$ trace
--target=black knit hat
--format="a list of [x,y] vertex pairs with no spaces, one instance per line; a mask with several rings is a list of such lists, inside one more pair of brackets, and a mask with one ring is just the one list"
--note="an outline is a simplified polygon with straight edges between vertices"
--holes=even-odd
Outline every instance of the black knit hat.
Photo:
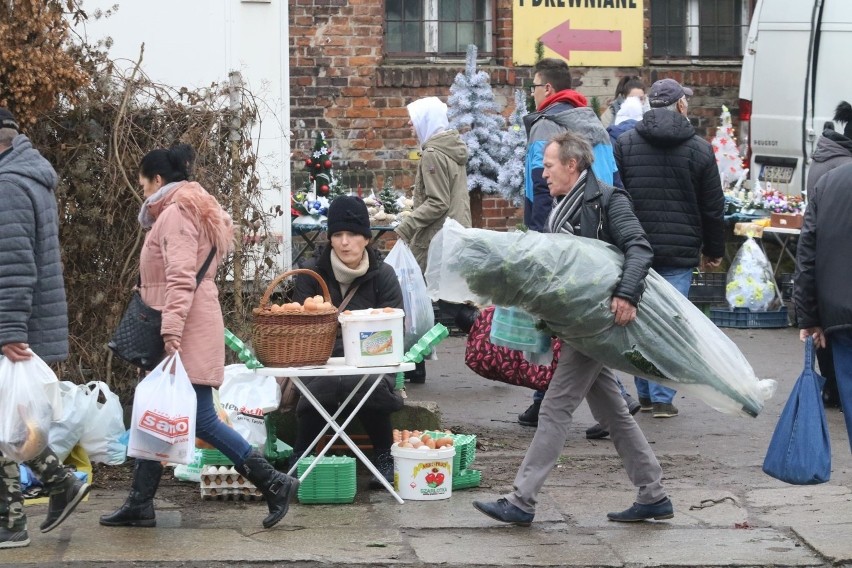
[[333,200],[329,208],[327,216],[327,233],[330,238],[335,232],[346,231],[362,235],[368,239],[372,238],[369,215],[366,205],[360,197],[342,195]]
[[13,114],[6,108],[0,107],[0,128],[6,128],[13,129],[20,132],[20,128]]

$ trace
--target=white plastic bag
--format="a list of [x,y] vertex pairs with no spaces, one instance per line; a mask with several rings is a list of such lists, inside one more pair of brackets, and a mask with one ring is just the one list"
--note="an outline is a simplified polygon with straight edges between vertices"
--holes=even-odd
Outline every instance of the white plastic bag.
[[17,462],[27,461],[37,456],[47,447],[51,420],[61,415],[61,401],[58,388],[58,380],[54,373],[40,358],[33,354],[30,360],[14,363],[5,357],[0,357],[0,452],[5,457]]
[[404,343],[406,351],[412,347],[419,339],[435,325],[433,307],[427,291],[426,282],[417,262],[410,248],[399,238],[396,243],[385,259],[385,263],[393,267],[395,271],[401,287],[403,296],[403,308],[405,313],[404,328]]
[[[85,393],[89,399],[88,408],[88,417],[79,443],[86,452],[91,462],[103,463],[110,465],[119,465],[125,462],[127,447],[120,441],[125,431],[123,410],[117,395],[111,392],[107,384],[101,381],[91,381],[85,387]],[[99,402],[102,395],[104,402]]]
[[230,420],[233,428],[252,445],[263,447],[267,439],[267,433],[263,415],[278,409],[281,399],[281,391],[275,377],[259,375],[242,364],[225,366],[224,380],[219,390],[219,400]]
[[132,457],[183,464],[189,464],[194,459],[197,400],[194,390],[178,353],[163,361],[136,386],[127,455]]
[[51,448],[61,461],[65,460],[75,446],[80,441],[89,419],[89,411],[92,399],[88,394],[88,389],[84,386],[78,385],[70,381],[60,381],[58,385],[62,402],[62,414],[60,418],[52,421],[49,434],[49,444]]
[[730,307],[735,308],[748,308],[754,311],[762,311],[778,309],[781,303],[770,262],[762,249],[752,237],[748,237],[740,248],[729,269],[726,280],[726,298]]

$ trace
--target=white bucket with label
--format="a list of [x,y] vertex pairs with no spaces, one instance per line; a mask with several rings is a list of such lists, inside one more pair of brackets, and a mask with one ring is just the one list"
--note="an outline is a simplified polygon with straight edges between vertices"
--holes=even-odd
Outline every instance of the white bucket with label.
[[345,363],[352,366],[363,367],[393,365],[401,363],[404,353],[404,338],[403,331],[404,311],[400,309],[389,311],[373,309],[354,310],[349,313],[341,313],[338,317],[341,324]]
[[411,500],[438,500],[450,498],[452,492],[452,472],[453,460],[456,450],[452,446],[439,449],[425,449],[401,448],[394,444],[391,448],[391,453],[394,458],[394,485],[401,498]]

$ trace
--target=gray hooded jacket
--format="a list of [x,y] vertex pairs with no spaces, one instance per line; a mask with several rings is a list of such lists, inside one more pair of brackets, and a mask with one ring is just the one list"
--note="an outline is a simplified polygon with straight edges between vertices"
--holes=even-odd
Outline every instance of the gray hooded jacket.
[[813,160],[809,168],[806,186],[809,198],[819,179],[826,173],[839,166],[852,162],[852,140],[837,132],[827,129],[819,139],[813,155]]
[[57,175],[50,163],[35,150],[26,136],[18,135],[12,140],[12,149],[0,159],[0,345],[22,342],[28,343],[33,351],[46,362],[50,363],[64,360],[68,354],[68,327],[67,308],[58,235],[58,212],[54,191],[57,184]]

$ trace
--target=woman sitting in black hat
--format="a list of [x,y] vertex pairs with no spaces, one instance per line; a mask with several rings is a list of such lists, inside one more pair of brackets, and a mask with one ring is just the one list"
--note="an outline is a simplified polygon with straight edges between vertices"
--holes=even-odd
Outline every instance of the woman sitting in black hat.
[[[330,204],[326,229],[331,245],[321,250],[316,258],[307,262],[304,267],[317,272],[327,285],[332,303],[342,311],[388,307],[403,309],[402,292],[394,269],[383,262],[369,245],[372,236],[367,208],[360,198],[340,195]],[[362,408],[357,416],[369,437],[374,450],[374,464],[389,482],[393,483],[393,461],[390,455],[392,440],[392,429],[390,414],[402,408],[404,400],[395,389],[395,377],[387,374]],[[302,380],[331,415],[339,405],[350,393],[362,376],[351,376],[306,378]],[[298,433],[293,455],[299,457],[327,424],[307,400],[300,400],[297,407]],[[301,303],[307,298],[322,294],[319,283],[309,275],[298,275],[293,300]],[[339,335],[332,356],[343,356],[342,342]],[[349,405],[356,405],[363,393],[359,393]],[[377,480],[371,480],[371,487],[382,487]],[[366,391],[371,381],[366,381],[361,390]]]

